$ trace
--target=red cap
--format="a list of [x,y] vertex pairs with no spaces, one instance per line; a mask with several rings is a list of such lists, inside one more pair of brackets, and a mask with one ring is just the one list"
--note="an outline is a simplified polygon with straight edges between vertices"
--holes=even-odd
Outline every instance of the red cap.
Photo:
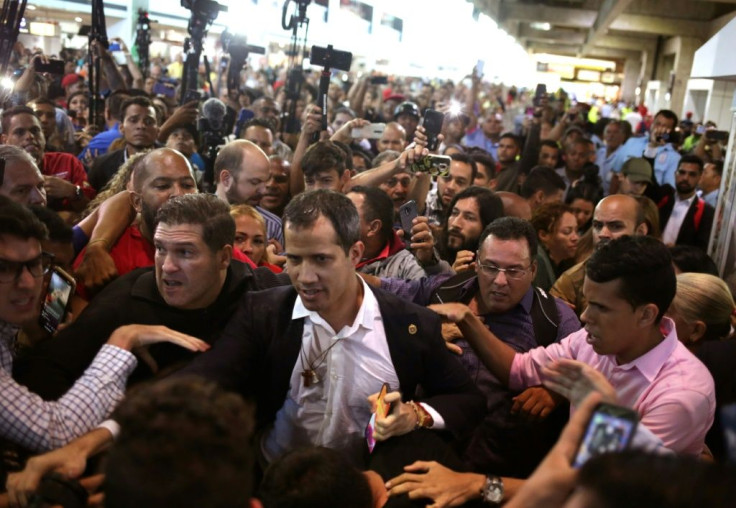
[[70,73],[70,74],[65,75],[61,82],[62,89],[63,88],[65,88],[83,79],[82,76],[74,73]]
[[391,89],[385,89],[383,92],[383,101],[385,102],[391,100],[395,100],[399,102],[403,102],[405,100],[405,96],[401,94],[399,94],[393,93]]

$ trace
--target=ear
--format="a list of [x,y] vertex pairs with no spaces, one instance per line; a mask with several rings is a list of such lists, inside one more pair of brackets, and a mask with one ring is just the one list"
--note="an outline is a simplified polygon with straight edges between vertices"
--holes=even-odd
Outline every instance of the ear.
[[646,222],[643,222],[637,226],[635,230],[635,235],[644,236],[648,235],[649,231],[649,228]]
[[342,174],[340,177],[340,190],[341,188],[343,193],[344,193],[351,178],[350,172],[351,171],[346,169]]
[[546,244],[546,242],[550,240],[549,239],[551,235],[548,231],[540,230],[537,233],[539,238],[542,243]]
[[0,134],[0,143],[2,144],[6,144],[8,136],[4,133],[2,134]]
[[352,265],[354,266],[358,264],[362,258],[364,250],[364,245],[362,241],[358,241],[350,247],[348,254],[350,258]]
[[488,188],[489,188],[494,191],[497,189],[497,184],[498,186],[497,179],[495,178],[493,178],[489,180],[488,184]]
[[537,206],[543,202],[544,200],[545,195],[543,190],[537,190],[532,196],[533,204]]
[[227,269],[230,264],[232,259],[233,247],[232,245],[226,245],[216,253],[218,262],[220,269],[224,270]]
[[659,308],[653,303],[643,304],[640,308],[640,317],[638,320],[638,325],[642,327],[654,326],[656,322],[657,316],[659,313]]
[[137,213],[142,213],[142,197],[140,193],[131,190],[129,193],[130,199],[130,203]]
[[694,323],[693,328],[691,332],[690,337],[688,337],[688,343],[694,343],[700,341],[705,335],[707,329],[707,325],[703,321],[699,320]]
[[380,234],[381,226],[382,228],[382,223],[380,219],[375,219],[369,223],[368,237],[376,236],[376,235]]
[[219,174],[219,182],[222,183],[225,190],[229,190],[233,183],[234,179],[230,171],[224,168]]
[[537,271],[538,267],[538,264],[536,260],[536,257],[534,257],[529,269],[531,273],[532,277],[532,281],[536,276]]

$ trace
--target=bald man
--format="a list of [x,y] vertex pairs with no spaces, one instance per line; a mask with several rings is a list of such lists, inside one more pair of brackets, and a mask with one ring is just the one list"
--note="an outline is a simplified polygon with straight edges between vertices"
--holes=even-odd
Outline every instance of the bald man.
[[[618,194],[605,197],[595,208],[592,225],[593,244],[595,248],[600,245],[625,235],[647,235],[649,231],[644,216],[644,210],[636,199],[629,195]],[[561,275],[550,290],[551,294],[565,301],[573,307],[579,317],[588,305],[582,290],[585,273],[585,266],[586,260],[572,267]]]
[[[147,153],[133,169],[131,180],[132,184],[131,201],[133,207],[140,216],[140,220],[127,228],[111,248],[109,253],[113,260],[120,276],[138,268],[154,265],[154,256],[153,235],[155,227],[155,217],[158,210],[165,202],[174,197],[197,192],[196,183],[190,163],[180,152],[167,148],[160,148]],[[84,249],[76,259],[74,269],[78,268],[85,254]],[[84,290],[80,287],[80,293],[85,296]]]
[[523,198],[516,193],[504,191],[500,191],[495,193],[503,200],[504,214],[506,216],[520,218],[531,222],[532,210],[529,201]]
[[266,185],[270,178],[270,161],[262,149],[253,142],[245,140],[236,140],[229,143],[219,151],[214,166],[214,170],[217,184],[215,194],[229,205],[248,204],[256,208],[266,221],[268,239],[278,241],[280,246],[284,246],[282,223],[279,217],[259,206],[262,198],[266,193]]
[[387,124],[382,136],[377,142],[377,148],[379,153],[389,150],[393,150],[398,152],[402,152],[406,146],[407,142],[407,135],[405,130],[401,125],[396,122],[391,122]]

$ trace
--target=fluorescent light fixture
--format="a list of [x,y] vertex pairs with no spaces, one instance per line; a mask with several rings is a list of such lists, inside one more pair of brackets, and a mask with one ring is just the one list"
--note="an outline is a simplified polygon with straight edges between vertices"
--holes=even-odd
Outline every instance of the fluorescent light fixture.
[[530,27],[536,30],[545,31],[550,31],[552,27],[550,23],[546,22],[532,22],[531,24],[530,22]]
[[80,17],[75,17],[74,20],[75,21],[79,23],[80,23],[84,20]]

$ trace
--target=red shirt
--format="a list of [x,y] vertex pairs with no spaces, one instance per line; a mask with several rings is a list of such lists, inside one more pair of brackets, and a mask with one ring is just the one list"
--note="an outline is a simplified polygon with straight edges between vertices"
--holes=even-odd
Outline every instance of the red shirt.
[[[54,176],[72,183],[79,186],[86,197],[90,199],[94,198],[96,194],[95,189],[89,184],[86,171],[82,163],[74,155],[63,152],[45,152],[43,159],[43,163],[42,174],[46,176]],[[63,199],[59,206],[55,206],[56,209],[68,209],[69,200]]]

